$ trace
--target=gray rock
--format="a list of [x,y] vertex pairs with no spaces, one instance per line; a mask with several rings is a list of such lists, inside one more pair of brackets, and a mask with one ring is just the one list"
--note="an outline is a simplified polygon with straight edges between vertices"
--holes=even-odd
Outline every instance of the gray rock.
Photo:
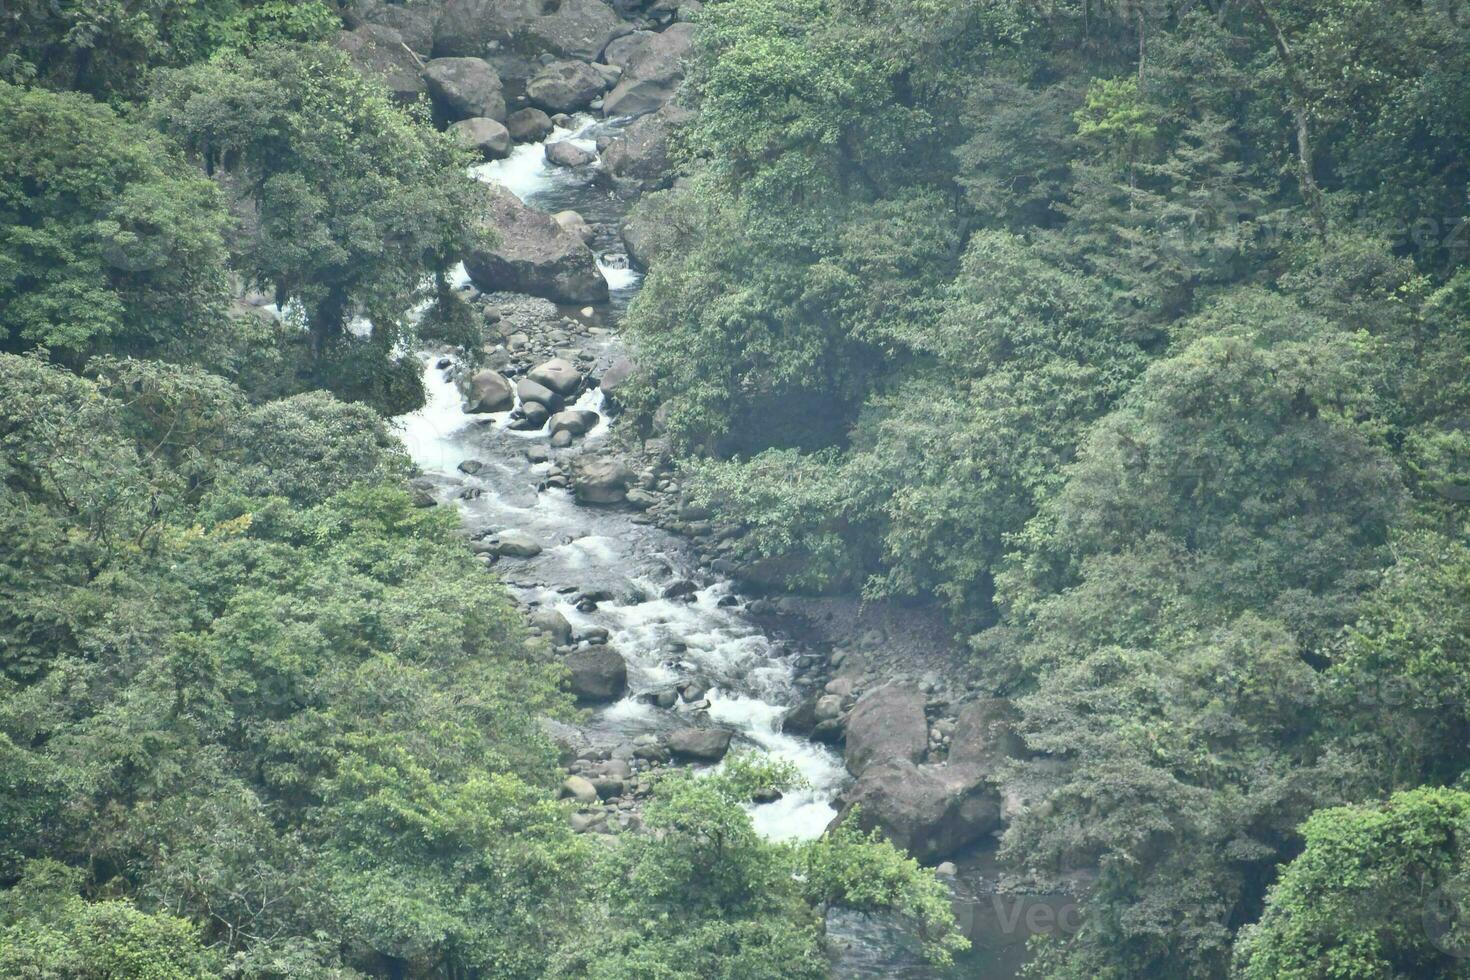
[[626,128],[621,136],[610,141],[601,151],[605,171],[619,183],[645,191],[667,187],[672,181],[675,171],[669,156],[669,147],[673,133],[693,118],[693,112],[671,103],[637,119]]
[[646,30],[640,30],[614,38],[605,46],[600,60],[609,65],[622,69],[631,57],[640,51],[644,44],[657,32]]
[[846,742],[844,757],[849,770],[860,776],[870,764],[898,760],[916,763],[923,758],[928,742],[928,726],[924,711],[925,702],[922,694],[914,687],[887,685],[871,691],[859,700],[848,716],[845,728]]
[[587,833],[595,830],[605,822],[605,815],[599,812],[594,813],[572,813],[569,817],[569,823],[573,831],[577,833]]
[[520,292],[558,302],[576,303],[605,302],[608,297],[607,283],[597,266],[593,254],[578,237],[566,231],[548,214],[528,207],[507,190],[491,187],[490,206],[482,221],[499,236],[496,244],[477,248],[464,257],[466,268],[475,286],[485,292]]
[[336,47],[347,53],[354,65],[365,77],[379,81],[388,89],[395,101],[405,104],[413,103],[427,91],[421,72],[423,67],[419,60],[406,45],[403,35],[392,27],[379,24],[365,24],[353,30],[341,32],[334,43]]
[[554,128],[552,122],[547,114],[538,108],[526,107],[510,113],[506,121],[507,128],[512,139],[517,143],[538,142],[550,134]]
[[479,371],[470,378],[464,396],[463,411],[473,414],[507,411],[514,406],[514,392],[509,381],[497,372],[489,369]]
[[590,780],[578,775],[570,775],[564,781],[562,787],[562,796],[575,798],[579,804],[592,804],[597,802],[599,798],[596,788]]
[[631,471],[620,461],[602,458],[580,459],[573,473],[573,487],[576,498],[581,503],[602,505],[622,503],[626,498],[627,489],[632,477]]
[[723,758],[728,751],[733,734],[730,730],[719,728],[685,728],[671,732],[667,737],[667,745],[674,759],[708,762],[716,762]]
[[627,490],[625,497],[626,503],[639,510],[646,510],[652,507],[658,502],[658,498],[649,491],[638,488],[632,488]]
[[436,506],[437,502],[436,493],[436,488],[432,481],[425,478],[416,478],[408,483],[412,505],[418,508],[428,508]]
[[568,766],[583,752],[591,747],[584,733],[575,726],[544,716],[537,720],[543,731],[551,740],[557,748],[559,765]]
[[584,62],[571,60],[561,60],[548,65],[535,74],[527,83],[526,94],[532,104],[550,113],[573,112],[586,108],[608,88],[609,84],[603,75]]
[[550,432],[554,434],[561,431],[569,431],[575,436],[584,435],[594,427],[600,419],[597,413],[587,410],[570,409],[557,413],[550,418],[549,422]]
[[583,149],[570,140],[561,140],[556,142],[545,144],[543,152],[546,160],[556,166],[571,168],[585,166],[595,162],[597,158],[595,154]]
[[798,735],[808,735],[814,728],[818,720],[815,715],[815,707],[816,699],[812,697],[807,697],[787,711],[782,721],[782,731],[789,734]]
[[554,609],[543,608],[535,611],[532,615],[530,620],[533,627],[548,634],[554,643],[559,646],[566,646],[572,642],[573,630],[571,625],[562,613]]
[[405,45],[417,54],[426,57],[431,53],[433,45],[434,22],[437,12],[428,5],[415,4],[407,5],[376,0],[354,0],[350,8],[349,14],[369,24],[386,26],[397,31]]
[[582,377],[574,365],[568,359],[557,357],[533,367],[526,376],[531,380],[538,383],[564,397],[568,397],[575,393],[581,385]]
[[577,700],[590,703],[615,701],[621,698],[626,690],[626,663],[616,650],[606,646],[598,646],[569,654],[564,661],[570,673],[570,688]]
[[833,825],[846,818],[856,806],[858,825],[863,830],[878,830],[891,841],[924,862],[943,859],[1001,828],[999,795],[977,766],[918,766],[906,760],[891,760],[869,766],[843,798],[843,806]]
[[547,52],[557,56],[591,61],[602,51],[611,39],[631,29],[610,6],[598,0],[447,0],[436,25],[434,53],[445,55],[481,55],[492,44],[527,61]]
[[593,63],[591,66],[593,70],[597,72],[603,80],[605,88],[611,88],[620,80],[622,73],[622,69],[620,66],[600,63]]
[[494,67],[481,58],[467,57],[434,58],[425,67],[422,75],[430,95],[447,118],[456,120],[479,117],[486,117],[502,122],[506,119],[506,108],[501,80]]
[[599,383],[599,388],[604,396],[615,403],[618,393],[625,388],[628,382],[635,375],[635,367],[632,361],[625,357],[618,357],[601,376]]
[[597,776],[592,778],[591,782],[600,798],[605,799],[622,796],[625,790],[625,783],[623,779],[609,776]]
[[545,386],[528,378],[523,378],[516,383],[516,393],[522,403],[523,407],[530,404],[539,404],[549,409],[553,410],[560,407],[562,401],[560,396]]
[[564,230],[576,235],[585,243],[590,245],[594,236],[593,231],[581,214],[573,210],[564,210],[556,213],[552,216]]
[[640,115],[655,111],[673,97],[684,77],[684,60],[691,50],[694,28],[691,24],[675,24],[664,31],[644,37],[622,62],[623,73],[618,83],[604,100],[603,113],[606,117]]
[[816,721],[826,721],[840,717],[842,710],[842,698],[835,695],[825,694],[816,699],[815,710]]
[[487,117],[477,117],[453,123],[447,131],[464,147],[478,151],[486,160],[503,159],[510,152],[511,138],[509,132],[501,123]]
[[620,235],[630,262],[634,268],[646,271],[651,265],[656,253],[657,229],[649,216],[644,215],[641,210],[635,210],[625,221],[620,231]]
[[539,555],[543,549],[539,542],[525,533],[517,531],[507,531],[498,535],[492,545],[494,553],[503,557],[524,558],[530,558]]
[[978,765],[993,774],[1007,758],[1020,758],[1024,753],[1024,743],[1015,730],[1020,716],[1009,700],[1001,698],[985,698],[963,705],[958,714],[950,737],[951,745],[948,760],[952,763],[968,763]]

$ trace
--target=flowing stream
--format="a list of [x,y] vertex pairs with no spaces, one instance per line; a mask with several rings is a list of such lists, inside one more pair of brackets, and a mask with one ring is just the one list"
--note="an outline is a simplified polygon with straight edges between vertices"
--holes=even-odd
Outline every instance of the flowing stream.
[[[581,727],[593,746],[608,748],[695,723],[694,710],[680,698],[671,709],[656,706],[643,697],[691,678],[707,687],[708,721],[738,733],[731,749],[760,752],[793,763],[807,784],[774,802],[749,807],[757,830],[773,840],[819,837],[836,812],[831,802],[849,778],[841,758],[827,747],[780,732],[782,714],[797,700],[795,650],[744,611],[730,582],[711,572],[683,538],[645,522],[632,509],[578,506],[568,490],[542,486],[551,464],[528,459],[529,447],[549,444],[548,432],[512,430],[509,415],[465,415],[457,386],[437,366],[438,354],[424,356],[426,407],[397,420],[398,431],[415,463],[434,482],[441,505],[456,506],[469,533],[515,530],[534,538],[544,549],[532,559],[501,559],[495,569],[524,605],[559,610],[578,633],[601,626],[627,663],[629,691],[622,700],[593,711]],[[1038,903],[1056,918],[1056,899],[1002,899],[990,894],[993,858],[961,859],[962,877],[955,895],[956,918],[975,946],[949,970],[937,971],[923,962],[913,931],[890,917],[832,909],[826,923],[835,980],[1012,978],[1025,958],[1026,923]],[[581,346],[606,364],[623,350],[616,327],[642,278],[630,267],[617,231],[629,203],[598,186],[594,167],[558,168],[545,162],[543,143],[518,145],[508,158],[476,167],[476,177],[508,188],[529,205],[550,212],[577,210],[594,228],[593,250],[611,291],[609,302],[593,309],[590,317],[566,310],[599,330]],[[571,448],[549,451],[556,461],[605,446],[617,421],[604,415],[601,393],[594,388],[581,396],[575,407],[596,410],[603,420]],[[594,153],[596,137],[621,125],[583,117],[570,129],[556,129],[546,142],[568,139]],[[670,584],[689,581],[697,586],[691,597],[663,598]],[[578,611],[578,600],[598,593],[595,611]],[[468,459],[484,464],[471,476],[458,469]]]
[[[729,582],[708,571],[682,537],[636,520],[632,509],[578,506],[566,489],[536,489],[551,464],[530,462],[527,447],[548,441],[548,433],[510,430],[508,415],[467,415],[461,411],[458,389],[425,354],[427,406],[398,420],[399,432],[413,460],[436,485],[440,501],[457,507],[469,532],[516,530],[536,539],[543,549],[534,559],[501,559],[495,568],[522,603],[559,610],[579,633],[594,625],[609,630],[609,642],[627,661],[629,692],[624,699],[595,711],[582,727],[594,745],[612,747],[635,738],[693,724],[692,708],[680,701],[672,708],[657,707],[639,698],[691,678],[708,687],[709,721],[737,732],[733,748],[759,751],[794,764],[808,784],[776,801],[750,808],[757,830],[771,838],[817,837],[835,814],[831,801],[848,777],[840,758],[826,747],[780,732],[782,712],[796,700],[792,651],[742,611]],[[594,167],[567,169],[548,165],[540,143],[517,146],[508,158],[476,167],[476,177],[508,188],[529,205],[549,212],[578,210],[598,232],[592,246],[611,291],[611,300],[586,319],[610,330],[595,339],[606,346],[601,355],[620,349],[614,327],[640,283],[615,235],[627,203],[596,185]],[[579,117],[577,130],[557,129],[547,142],[568,139],[595,152],[595,138],[619,124]],[[558,460],[605,444],[616,421],[605,419],[571,449],[551,451]],[[661,597],[672,582],[695,582],[694,599]],[[601,394],[593,388],[576,405],[602,413]],[[578,611],[578,596],[601,592],[594,611]],[[485,464],[473,476],[460,472],[458,464],[471,458]]]

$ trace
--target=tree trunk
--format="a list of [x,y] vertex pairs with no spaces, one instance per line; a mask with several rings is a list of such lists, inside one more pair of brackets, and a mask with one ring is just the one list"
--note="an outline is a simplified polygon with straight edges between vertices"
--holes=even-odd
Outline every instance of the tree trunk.
[[1299,178],[1301,192],[1308,207],[1320,238],[1325,241],[1328,233],[1321,192],[1315,180],[1312,147],[1305,88],[1301,81],[1291,49],[1277,21],[1262,0],[1251,0],[1273,36],[1274,43],[1285,72],[1291,97],[1291,107],[1295,121]]

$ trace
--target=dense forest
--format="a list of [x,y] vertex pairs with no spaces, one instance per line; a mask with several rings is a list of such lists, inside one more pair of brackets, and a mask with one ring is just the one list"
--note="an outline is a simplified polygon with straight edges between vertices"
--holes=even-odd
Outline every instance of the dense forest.
[[[0,33],[0,976],[35,978],[856,978],[831,946],[835,909],[899,921],[920,952],[910,976],[987,976],[952,908],[955,867],[984,852],[1000,894],[1067,896],[1082,910],[1077,929],[1034,931],[1022,975],[1063,978],[1470,978],[1470,11],[1461,0],[305,0],[5,0]],[[538,445],[542,492],[624,510],[689,539],[719,583],[709,606],[791,611],[842,600],[901,624],[938,622],[945,641],[806,655],[786,725],[850,771],[825,833],[789,840],[760,832],[757,809],[807,785],[760,737],[681,752],[667,734],[601,755],[562,738],[611,699],[672,705],[708,733],[716,684],[588,698],[578,660],[608,639],[524,602],[510,539],[470,539],[458,509],[432,497],[398,420],[430,405],[439,370],[510,428],[542,431],[579,475],[582,390],[617,414],[615,492],[599,498]],[[581,172],[632,209],[612,232],[646,276],[624,313],[608,314],[595,229],[535,215],[475,173],[598,109],[620,129],[591,148],[545,143],[548,172]],[[570,388],[516,360],[541,341],[497,322],[523,309],[508,293],[542,298]],[[597,386],[557,329],[618,326],[630,366]],[[583,592],[582,610],[626,600]],[[662,599],[697,603],[686,581]]]

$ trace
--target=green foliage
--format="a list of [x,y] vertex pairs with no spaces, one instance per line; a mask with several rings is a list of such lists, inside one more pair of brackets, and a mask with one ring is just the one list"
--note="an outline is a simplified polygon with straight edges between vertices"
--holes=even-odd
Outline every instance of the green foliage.
[[13,352],[45,345],[76,360],[100,351],[153,352],[187,349],[197,336],[216,330],[224,319],[226,215],[213,185],[185,164],[161,139],[83,96],[22,89],[0,81],[0,142],[9,147],[0,163],[0,346]]
[[[368,402],[388,414],[407,412],[423,402],[417,359],[400,353],[400,341],[412,341],[411,311],[426,298],[426,282],[449,267],[475,238],[476,203],[484,188],[465,174],[466,159],[449,139],[393,104],[385,91],[361,77],[342,53],[322,46],[271,45],[246,56],[235,52],[159,77],[149,109],[152,120],[212,172],[224,171],[247,232],[236,244],[238,266],[250,282],[273,292],[280,303],[300,303],[311,343],[311,380],[345,397]],[[347,329],[355,314],[371,325],[365,336]]]
[[945,887],[930,873],[885,842],[845,827],[826,838],[798,845],[772,843],[758,837],[743,806],[757,788],[788,788],[795,775],[789,767],[734,756],[716,772],[695,777],[683,772],[662,778],[644,814],[652,836],[628,836],[604,859],[598,873],[595,928],[564,950],[553,974],[629,980],[634,977],[687,978],[819,978],[827,975],[818,911],[829,902],[911,916],[919,926],[928,957],[942,965],[968,944],[956,933]]
[[939,966],[951,964],[954,954],[967,950],[969,943],[955,928],[949,890],[938,878],[875,833],[863,834],[852,816],[824,837],[803,847],[803,884],[808,900],[823,905],[839,905],[866,911],[894,911],[917,924],[928,960]]
[[1365,753],[1365,768],[1376,776],[1385,791],[1426,782],[1451,782],[1470,766],[1465,750],[1466,726],[1470,724],[1470,555],[1463,541],[1447,539],[1436,533],[1418,532],[1394,543],[1395,561],[1366,602],[1360,620],[1347,632],[1328,675],[1342,703],[1340,713],[1346,734],[1357,751]]
[[1056,592],[1088,574],[1089,563],[1105,555],[1123,555],[1163,540],[1189,554],[1189,593],[1216,617],[1253,609],[1282,619],[1303,637],[1319,639],[1352,619],[1352,601],[1382,563],[1387,534],[1403,509],[1399,476],[1372,426],[1359,424],[1357,412],[1366,402],[1364,355],[1354,337],[1312,325],[1304,313],[1275,298],[1246,294],[1228,299],[1196,322],[1192,330],[1208,333],[1149,368],[1120,409],[1099,422],[1088,435],[1063,485],[1028,529],[1021,560],[1007,573],[1006,598],[1015,614],[1027,616],[1037,595]]
[[452,516],[416,509],[396,483],[405,466],[373,412],[314,394],[241,412],[241,399],[219,380],[175,368],[119,361],[93,383],[29,357],[1,362],[6,450],[0,516],[15,545],[4,554],[0,631],[7,677],[0,708],[5,784],[26,791],[1,811],[7,867],[44,855],[91,868],[87,888],[127,894],[203,923],[203,939],[257,963],[297,958],[317,972],[389,959],[421,972],[445,962],[507,975],[537,975],[549,933],[569,922],[567,878],[585,857],[549,794],[555,755],[536,716],[562,707],[556,668],[528,659],[519,614],[458,541]]
[[51,861],[35,861],[26,866],[21,882],[0,896],[0,972],[11,977],[99,980],[122,977],[140,980],[202,980],[219,975],[220,964],[217,955],[201,947],[197,927],[186,920],[162,913],[149,916],[126,901],[111,900],[87,903],[78,896],[82,874]]
[[1393,795],[1387,802],[1317,811],[1303,826],[1304,852],[1288,864],[1272,888],[1261,921],[1243,931],[1236,957],[1236,974],[1248,980],[1304,980],[1308,978],[1465,977],[1467,893],[1467,836],[1470,832],[1470,794],[1455,790],[1426,788]]
[[1329,790],[1332,776],[1314,765],[1307,734],[1320,702],[1319,683],[1284,627],[1249,615],[1213,631],[1186,632],[1166,614],[1158,627],[1170,634],[1149,645],[1099,645],[1042,678],[1038,691],[1021,699],[1023,735],[1037,759],[1015,765],[1005,784],[1035,804],[1006,831],[1001,856],[1045,882],[1061,885],[1074,869],[1096,867],[1097,879],[1087,890],[1084,927],[1069,944],[1045,949],[1034,968],[1037,976],[1219,975],[1230,953],[1231,926],[1304,812],[1302,803]]
[[113,0],[15,0],[0,23],[0,79],[22,83],[33,81],[52,87],[77,90],[113,100],[135,98],[142,94],[149,72],[156,67],[176,67],[202,60],[221,47],[247,50],[276,43],[323,40],[341,24],[333,5],[316,0],[141,0],[126,3]]

